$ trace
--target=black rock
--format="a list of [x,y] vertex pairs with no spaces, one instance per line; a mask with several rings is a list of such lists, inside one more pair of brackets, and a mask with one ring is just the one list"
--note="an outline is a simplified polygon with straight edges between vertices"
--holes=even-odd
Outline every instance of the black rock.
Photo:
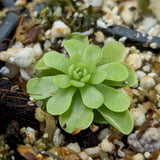
[[0,0],[0,5],[1,9],[4,8],[14,8],[15,6],[15,1],[13,0]]

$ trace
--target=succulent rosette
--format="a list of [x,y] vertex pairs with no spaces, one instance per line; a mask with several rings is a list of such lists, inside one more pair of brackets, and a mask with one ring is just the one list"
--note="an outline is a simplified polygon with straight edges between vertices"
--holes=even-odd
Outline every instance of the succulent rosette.
[[72,133],[77,130],[85,129],[90,126],[93,121],[100,123],[109,123],[124,134],[129,134],[133,128],[133,121],[128,109],[130,105],[130,98],[121,88],[125,86],[133,86],[136,82],[136,76],[134,70],[128,65],[123,62],[125,55],[125,47],[119,42],[115,41],[107,42],[102,49],[96,45],[89,45],[88,37],[78,33],[73,33],[67,37],[64,42],[64,47],[68,54],[69,58],[64,57],[62,54],[55,51],[45,53],[35,66],[36,72],[38,77],[31,79],[27,84],[27,92],[34,98],[38,100],[43,100],[46,104],[46,108],[47,112],[53,115],[59,115],[59,121],[62,128],[68,132]]

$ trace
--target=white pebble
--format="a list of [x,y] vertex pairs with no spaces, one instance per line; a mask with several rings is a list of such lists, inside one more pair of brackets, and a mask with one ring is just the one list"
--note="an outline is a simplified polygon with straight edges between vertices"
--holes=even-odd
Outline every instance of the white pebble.
[[65,37],[72,32],[71,31],[71,30],[66,24],[59,20],[58,20],[56,21],[55,21],[51,30],[51,34],[54,38]]
[[101,150],[99,146],[95,146],[97,147],[87,148],[83,150],[88,154],[88,156],[94,157],[98,156],[101,152]]
[[136,71],[136,72],[138,80],[142,79],[146,74],[146,73],[140,70]]
[[151,68],[149,65],[144,65],[146,66],[143,66],[142,70],[145,72],[150,72]]
[[92,160],[92,158],[88,156],[86,152],[83,151],[79,153],[78,154],[82,160]]
[[89,6],[96,7],[100,7],[102,4],[102,0],[84,0],[84,1],[88,8]]
[[77,153],[81,152],[80,145],[79,147],[78,143],[69,143],[66,147]]
[[107,128],[104,129],[99,133],[98,138],[101,142],[104,138],[108,138],[109,137],[111,133],[109,129]]
[[155,88],[158,94],[160,95],[160,83],[156,85]]
[[144,160],[144,158],[143,154],[139,153],[135,154],[133,157],[132,155],[132,160]]
[[104,35],[101,31],[97,31],[99,32],[96,32],[96,41],[99,42],[104,42]]
[[112,153],[115,148],[114,144],[110,142],[109,142],[107,138],[103,139],[101,143],[99,145],[102,151],[110,153]]
[[9,74],[10,71],[9,70],[6,66],[2,67],[0,70],[0,74],[4,75]]
[[150,158],[151,154],[149,152],[145,152],[144,155],[145,158],[148,159]]
[[133,53],[135,54],[130,54],[126,60],[126,64],[127,62],[132,68],[136,70],[140,68],[142,65],[142,61],[139,55],[140,54]]
[[134,121],[134,125],[137,126],[142,126],[142,125],[145,121],[146,120],[145,117],[145,113],[142,109],[141,111],[141,108],[132,108],[130,111],[131,114]]
[[154,79],[150,76],[147,75],[143,77],[140,81],[140,87],[144,88],[142,89],[147,89],[152,88],[155,84],[155,83]]

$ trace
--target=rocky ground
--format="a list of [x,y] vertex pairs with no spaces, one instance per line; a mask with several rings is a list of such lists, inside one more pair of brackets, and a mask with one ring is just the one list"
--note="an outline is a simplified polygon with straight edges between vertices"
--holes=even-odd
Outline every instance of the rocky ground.
[[[160,26],[159,21],[160,1],[152,0],[148,1],[126,0],[69,0],[34,0],[30,1],[20,0],[15,1],[13,0],[0,0],[0,52],[0,72],[1,76],[0,83],[0,123],[1,127],[0,132],[0,159],[5,160],[19,160],[23,159],[32,160],[81,160],[154,160],[160,160],[160,55]],[[34,64],[46,51],[56,50],[61,52],[66,55],[62,42],[65,37],[72,32],[80,32],[89,37],[90,43],[102,46],[109,41],[116,39],[125,45],[127,52],[125,62],[131,66],[136,72],[138,80],[137,84],[131,88],[127,87],[123,89],[127,92],[131,99],[131,105],[129,109],[134,121],[134,128],[131,134],[127,135],[123,135],[109,125],[103,125],[93,124],[87,129],[75,135],[68,134],[61,129],[58,123],[58,117],[53,117],[42,110],[35,105],[35,100],[31,99],[26,92],[26,82],[35,75]]]

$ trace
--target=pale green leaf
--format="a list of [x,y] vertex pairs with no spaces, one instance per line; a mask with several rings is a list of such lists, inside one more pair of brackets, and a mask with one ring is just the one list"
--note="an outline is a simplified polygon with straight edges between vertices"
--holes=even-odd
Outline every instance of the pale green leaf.
[[105,71],[101,70],[102,71],[94,71],[96,72],[92,73],[91,78],[90,77],[89,83],[94,84],[98,84],[104,81],[106,77],[106,75]]
[[52,52],[49,52],[44,55],[44,63],[50,67],[65,73],[68,73],[69,63],[68,59],[67,59],[64,57],[59,53],[55,51],[50,51]]
[[132,131],[134,126],[132,117],[131,116],[128,110],[127,110],[123,112],[115,112],[111,111],[104,106],[103,106],[99,108],[98,111],[103,117],[105,119],[114,127],[122,133],[126,135],[128,135]]
[[94,109],[98,108],[102,105],[104,100],[103,96],[100,91],[98,91],[94,86],[87,84],[83,87],[81,88],[80,89],[80,90],[82,98],[83,103],[88,107]]
[[100,66],[96,68],[97,71],[102,70],[104,70],[106,73],[106,80],[118,81],[122,81],[126,79],[127,78],[129,73],[128,72],[127,68],[122,64],[119,62],[112,62],[114,63],[109,63],[105,65]]
[[85,45],[85,47],[89,46],[89,44],[88,37],[80,33],[76,32],[74,33],[73,33],[66,37],[65,40],[67,40],[74,39],[79,41]]
[[40,58],[42,59],[39,59],[35,66],[36,71],[37,70],[41,70],[50,69],[52,67],[47,66],[44,62],[44,57]]
[[84,52],[82,59],[82,61],[87,62],[85,61],[91,60],[96,64],[101,60],[102,56],[102,52],[101,48],[95,45],[91,45],[87,47]]
[[99,64],[100,65],[105,64],[111,62],[120,61],[124,60],[124,59],[126,55],[126,50],[124,46],[124,45],[117,41],[109,41],[111,42],[107,42],[102,49],[102,52],[103,56]]
[[113,88],[103,84],[101,84],[96,86],[99,91],[103,94],[104,99],[104,103],[106,107],[112,111],[117,112],[121,112],[127,110],[130,105],[130,98],[127,94],[120,90],[116,89]]
[[79,88],[84,86],[85,84],[85,83],[78,81],[74,80],[70,80],[70,84],[75,87]]
[[72,55],[77,53],[81,55],[82,55],[85,49],[85,45],[81,42],[77,40],[73,39],[69,40],[68,40],[64,42],[64,47],[68,53],[70,57],[71,55],[72,57]]
[[60,114],[59,121],[61,126],[66,132],[74,134],[75,133],[81,130],[88,128],[91,124],[93,120],[93,113],[92,109],[87,108],[83,103],[81,99],[81,98],[80,94],[75,94],[73,98],[72,104],[71,104],[70,108],[66,112],[61,115]]
[[101,124],[108,124],[108,123],[103,117],[97,110],[93,110],[94,112],[94,118],[93,122]]
[[35,67],[36,71],[36,75],[40,77],[48,76],[52,76],[61,72],[50,67],[45,64],[43,58],[42,58],[36,63]]
[[105,80],[104,83],[111,86],[132,86],[136,84],[137,82],[137,77],[135,72],[128,64],[122,63],[126,68],[127,69],[129,74],[127,78],[125,80],[117,82],[118,81],[115,81]]
[[77,53],[73,54],[69,59],[69,63],[71,64],[75,64],[80,63],[81,59],[81,55]]
[[85,62],[87,70],[89,73],[93,73],[95,70],[96,65],[95,64],[93,61],[89,60]]
[[32,97],[36,99],[44,99],[49,97],[53,94],[58,90],[58,87],[54,84],[52,75],[51,77],[50,77],[34,78],[28,81],[27,86],[27,91],[30,95]]
[[55,75],[53,78],[54,83],[60,88],[66,88],[70,86],[71,85],[70,82],[70,77],[67,75],[62,74],[60,75]]
[[70,87],[63,89],[59,89],[48,101],[46,106],[47,112],[53,115],[59,115],[65,112],[66,111],[67,111],[71,104],[72,100],[72,98],[76,90],[76,88]]

